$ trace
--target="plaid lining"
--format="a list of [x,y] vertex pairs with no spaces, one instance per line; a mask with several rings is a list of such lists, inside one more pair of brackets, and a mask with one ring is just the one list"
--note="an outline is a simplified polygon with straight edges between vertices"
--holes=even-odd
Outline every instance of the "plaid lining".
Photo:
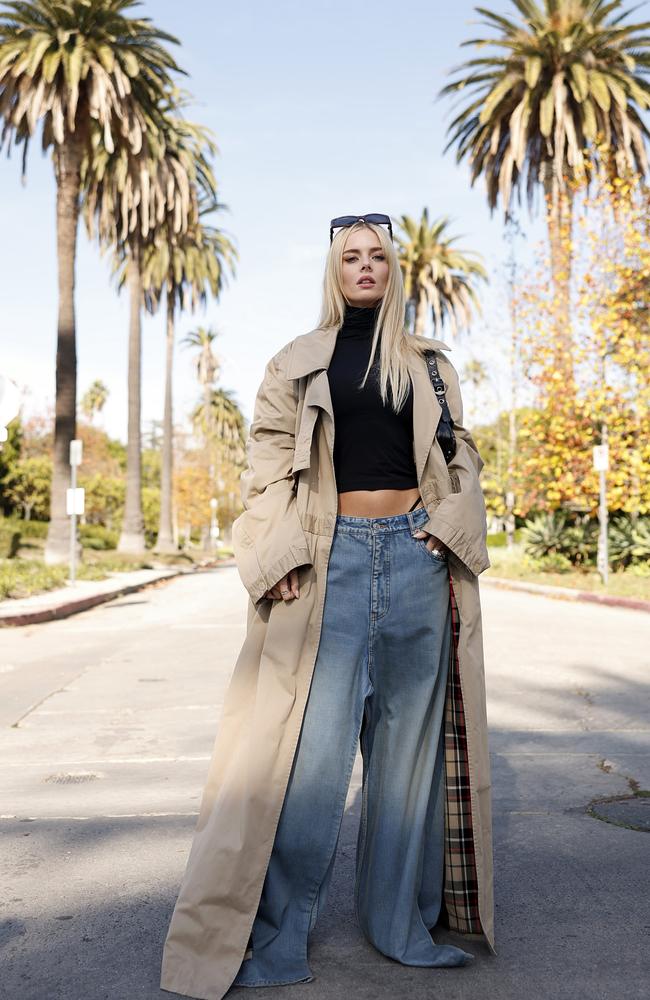
[[458,648],[460,629],[460,616],[452,582],[450,577],[450,593],[452,628],[452,638],[445,710],[445,874],[443,896],[447,925],[460,933],[482,933],[478,903],[478,883],[475,856],[465,718],[461,687]]

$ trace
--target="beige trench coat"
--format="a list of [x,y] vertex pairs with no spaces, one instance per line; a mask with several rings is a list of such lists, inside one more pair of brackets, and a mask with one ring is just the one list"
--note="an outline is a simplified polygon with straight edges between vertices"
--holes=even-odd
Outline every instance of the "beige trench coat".
[[[248,443],[248,467],[241,477],[244,511],[233,524],[233,544],[238,571],[249,595],[246,635],[227,690],[188,862],[164,945],[161,988],[201,1000],[222,1000],[246,955],[250,955],[249,938],[259,901],[298,739],[319,644],[328,567],[338,503],[333,462],[334,421],[327,371],[336,341],[336,331],[316,329],[289,342],[269,360],[257,397]],[[448,467],[435,435],[441,410],[430,383],[425,359],[410,351],[408,363],[413,386],[414,455],[420,492],[431,518],[423,526],[448,547],[453,636],[445,714],[446,801],[445,816],[445,880],[442,922],[464,935],[484,941],[494,955],[491,790],[478,575],[490,565],[486,545],[486,511],[478,477],[483,464],[470,433],[462,427],[462,407],[457,373],[442,351],[450,349],[439,341],[426,339],[427,346],[435,349],[455,427],[458,451]],[[293,567],[299,567],[300,598],[284,603],[262,595]]]

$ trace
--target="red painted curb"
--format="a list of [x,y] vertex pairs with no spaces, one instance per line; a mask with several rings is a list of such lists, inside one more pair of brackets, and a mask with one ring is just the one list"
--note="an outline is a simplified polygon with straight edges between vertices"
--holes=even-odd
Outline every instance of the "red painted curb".
[[643,611],[650,614],[650,601],[645,601],[641,599],[601,594],[569,588],[562,588],[549,585],[495,577],[481,577],[481,583],[490,584],[501,588],[527,592],[556,599],[588,602]]
[[645,601],[641,599],[622,597],[624,596],[604,595],[591,592],[580,591],[579,594],[581,600],[610,605],[625,607],[650,612],[650,601]]

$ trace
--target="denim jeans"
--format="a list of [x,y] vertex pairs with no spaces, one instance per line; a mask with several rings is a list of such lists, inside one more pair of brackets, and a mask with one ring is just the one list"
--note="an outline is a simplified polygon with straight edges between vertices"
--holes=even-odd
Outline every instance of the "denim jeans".
[[307,960],[307,939],[325,905],[351,776],[359,740],[363,759],[362,804],[357,843],[354,895],[356,915],[363,934],[381,953],[409,966],[464,966],[474,955],[454,946],[435,944],[429,930],[436,924],[441,907],[444,872],[444,703],[451,638],[449,580],[446,556],[431,554],[424,540],[412,536],[430,517],[424,507],[404,514],[372,518],[338,515],[330,554],[320,642],[303,722],[252,933],[252,957],[243,960],[232,986],[281,985],[314,979]]

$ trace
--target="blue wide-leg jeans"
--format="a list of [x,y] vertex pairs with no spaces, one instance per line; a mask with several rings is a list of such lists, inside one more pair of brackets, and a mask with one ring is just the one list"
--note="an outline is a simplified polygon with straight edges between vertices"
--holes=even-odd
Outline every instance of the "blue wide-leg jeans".
[[320,642],[304,718],[251,937],[252,956],[243,960],[232,986],[281,985],[314,979],[307,961],[307,938],[326,902],[352,770],[359,742],[363,759],[362,805],[357,844],[354,896],[357,919],[364,935],[381,953],[406,965],[439,967],[461,966],[474,956],[452,945],[436,945],[430,933],[441,911],[444,870],[444,706],[451,637],[451,616],[447,560],[428,551],[426,541],[412,536],[430,517],[424,507],[403,514],[372,518],[338,515],[330,554]]

